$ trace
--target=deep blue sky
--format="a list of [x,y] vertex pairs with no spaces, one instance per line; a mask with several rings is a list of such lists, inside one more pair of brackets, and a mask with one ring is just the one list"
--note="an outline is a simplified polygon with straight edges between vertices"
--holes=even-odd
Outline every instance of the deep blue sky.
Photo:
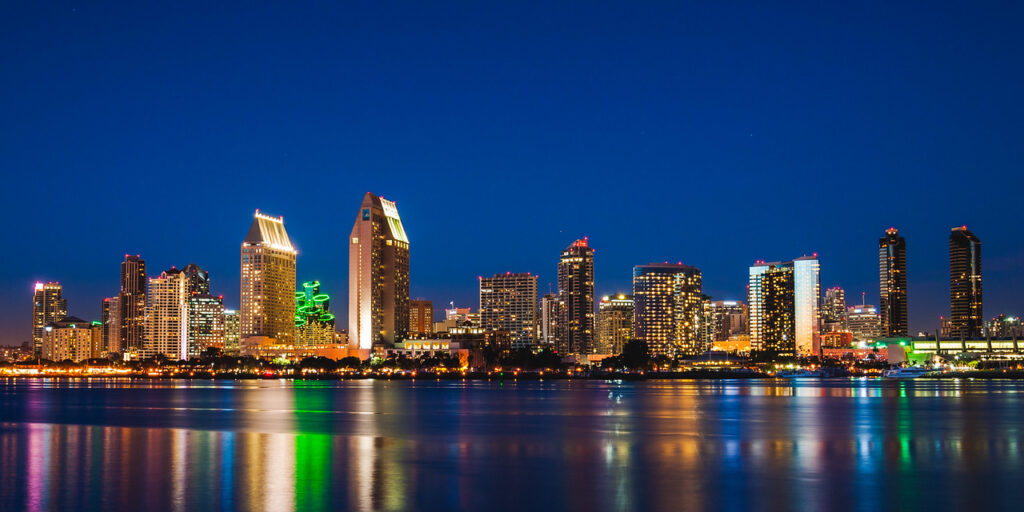
[[31,283],[44,278],[63,282],[72,315],[98,319],[101,299],[118,291],[118,263],[126,252],[143,254],[152,273],[194,261],[211,271],[214,290],[237,307],[239,247],[255,208],[283,216],[299,251],[298,279],[320,278],[345,323],[348,235],[362,196],[368,190],[396,201],[411,239],[413,296],[477,307],[477,275],[508,271],[537,272],[542,293],[554,279],[558,252],[575,238],[587,234],[596,250],[597,293],[629,290],[632,264],[680,260],[703,269],[706,291],[716,298],[744,298],[747,268],[754,259],[788,259],[818,251],[822,260],[822,286],[841,284],[851,299],[863,290],[877,304],[877,237],[894,225],[908,238],[911,328],[931,329],[948,309],[947,235],[951,226],[966,224],[984,241],[985,314],[1024,313],[1024,241],[1020,223],[1024,122],[1024,13],[1021,2],[960,5],[839,2],[684,5],[490,2],[341,5],[337,2],[278,6],[19,2],[6,4],[0,18],[0,159],[6,236],[0,275],[0,343],[29,339]]

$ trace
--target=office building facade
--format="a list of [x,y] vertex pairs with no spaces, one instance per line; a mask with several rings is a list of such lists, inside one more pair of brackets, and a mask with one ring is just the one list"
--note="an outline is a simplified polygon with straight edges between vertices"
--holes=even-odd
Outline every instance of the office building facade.
[[749,269],[748,293],[749,319],[752,350],[770,352],[782,355],[810,356],[818,354],[820,349],[819,303],[820,293],[820,263],[816,256],[805,256],[788,262],[758,262]]
[[131,358],[138,358],[142,351],[146,333],[147,283],[146,262],[138,255],[126,255],[120,269],[120,291],[118,296],[120,325],[119,342],[120,349]]

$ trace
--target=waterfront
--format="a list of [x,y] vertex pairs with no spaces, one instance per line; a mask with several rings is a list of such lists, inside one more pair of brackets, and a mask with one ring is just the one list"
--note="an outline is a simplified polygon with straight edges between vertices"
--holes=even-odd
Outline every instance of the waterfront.
[[836,379],[799,381],[464,381],[205,381],[73,379],[4,379],[0,389],[0,510],[588,510],[914,510],[1019,508],[1018,482],[1024,477],[1022,383],[1010,381]]

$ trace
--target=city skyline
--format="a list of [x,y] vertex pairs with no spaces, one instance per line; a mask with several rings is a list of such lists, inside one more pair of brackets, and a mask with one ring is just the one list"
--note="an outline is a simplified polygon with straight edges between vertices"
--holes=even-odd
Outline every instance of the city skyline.
[[[947,305],[947,312],[936,315],[932,322],[932,325],[928,325],[927,322],[920,322],[923,324],[920,329],[911,331],[908,335],[912,336],[916,335],[918,331],[933,333],[938,326],[939,320],[940,318],[952,316],[948,313],[950,304],[951,306],[951,296],[947,295],[944,299]],[[272,217],[261,214],[258,209],[250,229],[250,235],[251,237],[253,232],[252,230],[257,228],[261,221],[266,222],[270,221],[273,224],[278,224],[283,221],[283,217]],[[208,272],[199,267],[195,263],[191,263],[183,270],[187,271],[191,266],[203,273],[201,276],[190,276],[189,279],[193,281],[198,278],[202,281],[199,286],[204,287],[203,291],[208,292],[209,288],[209,282],[210,278]],[[105,313],[106,301],[111,299],[101,297],[99,305],[101,306],[95,314],[83,313],[87,320],[101,319]],[[833,283],[825,283],[821,281],[820,274],[819,276],[819,280],[816,285],[819,290],[819,302],[818,307],[823,308],[826,303],[826,296],[824,287],[831,287]],[[724,300],[737,300],[742,302],[748,300],[748,297],[744,296],[736,298],[729,296],[718,296],[707,294],[710,298],[717,301]],[[126,261],[129,262],[139,260],[144,266],[146,258],[141,255],[129,255],[125,254],[125,261],[120,262],[123,268]],[[537,305],[538,310],[536,314],[540,316],[540,309],[542,306],[540,300],[540,288],[542,286],[538,278],[537,287],[538,298]],[[73,310],[70,305],[66,307],[67,314],[70,316],[80,316],[77,308]],[[225,301],[222,294],[217,296],[217,300],[225,302],[221,308],[229,309],[229,303]],[[64,287],[61,281],[55,281],[49,282],[49,281],[45,284],[57,286],[63,290]],[[954,234],[962,231],[966,231],[966,226],[956,226],[952,228]],[[998,311],[993,313],[993,315],[1006,314],[1017,314],[1015,310],[1010,310],[1008,311]],[[614,294],[621,292],[617,290],[614,291],[609,288],[603,292],[596,294],[599,296],[603,294]],[[37,281],[32,285],[34,291],[38,292],[39,287],[42,286],[43,281]],[[297,256],[297,252],[294,247],[291,247],[292,240],[288,240],[289,244],[289,250],[296,251],[296,261],[298,261]],[[468,304],[464,304],[458,303],[459,306],[467,305],[471,307],[478,304],[478,300],[476,302],[472,302]],[[598,290],[604,289],[602,286],[600,281],[597,281],[595,287]],[[580,243],[580,240],[576,240],[575,242],[571,243],[569,247],[571,249],[576,244]],[[391,208],[395,209],[395,202],[387,201]],[[347,329],[346,325],[339,323],[338,326],[339,329]],[[885,230],[886,233],[893,232],[895,228],[891,227]],[[990,319],[987,316],[981,319],[982,324]],[[439,311],[435,313],[434,319],[437,319],[441,313]],[[881,283],[878,283],[878,288],[875,293],[880,292],[881,287]],[[400,229],[403,229],[402,236],[404,236],[404,228],[401,228],[401,221],[398,221]],[[432,297],[426,300],[438,300],[438,297]],[[826,320],[823,314],[817,315],[823,320]],[[506,274],[509,272],[498,272],[496,275]],[[411,296],[416,297],[421,299],[423,297],[412,294]],[[868,294],[873,293],[866,290],[862,293]],[[537,273],[532,273],[535,278],[540,274]],[[158,277],[157,275],[150,275],[149,278]],[[286,240],[288,237],[287,233],[283,233]],[[814,259],[818,260],[817,253],[815,253]],[[595,322],[597,309],[595,303]],[[913,279],[909,280],[911,285],[913,284]],[[479,294],[477,293],[475,298],[479,299]],[[301,267],[296,262],[295,267]],[[371,196],[373,195],[367,192],[367,196]],[[881,328],[884,335],[884,326]],[[11,344],[15,344],[15,342],[6,342]],[[629,290],[632,288],[624,288],[623,289]],[[195,286],[195,284],[191,284],[188,286]],[[345,305],[345,309],[347,312],[347,305]],[[26,339],[25,341],[31,341],[31,339]],[[909,301],[910,304],[913,304],[913,301]],[[172,269],[177,268],[172,265]],[[0,341],[0,345],[5,342]],[[905,261],[902,265],[906,266]],[[757,264],[761,264],[758,260]],[[838,287],[842,285],[834,285]],[[538,336],[541,333],[537,332]],[[972,233],[971,236],[975,236]],[[913,286],[907,286],[911,288]],[[596,329],[596,323],[595,325],[595,331]],[[596,337],[595,339],[595,345],[596,343]],[[815,272],[820,272],[820,270]],[[282,231],[283,227],[281,227]],[[900,236],[901,240],[902,236]],[[748,287],[749,289],[749,282]],[[539,316],[538,317],[539,322]]]
[[[228,307],[239,308],[238,229],[256,207],[286,217],[299,253],[298,281],[319,279],[339,310],[347,305],[346,239],[354,201],[370,189],[398,202],[415,247],[410,296],[474,305],[474,277],[506,271],[534,271],[540,295],[558,285],[550,254],[584,235],[601,251],[595,263],[596,296],[630,290],[630,267],[652,261],[683,261],[703,270],[705,291],[714,298],[742,299],[750,261],[818,251],[822,258],[821,286],[841,285],[850,297],[878,295],[877,238],[892,225],[907,239],[910,331],[932,330],[949,307],[947,230],[966,223],[986,244],[985,296],[987,316],[1024,310],[1015,290],[1024,287],[1024,244],[1013,207],[1023,182],[1018,120],[1024,115],[1024,69],[1010,65],[1024,41],[1013,14],[988,6],[935,9],[903,6],[881,9],[820,4],[791,9],[735,9],[722,5],[622,5],[585,11],[564,6],[410,7],[408,18],[397,19],[382,6],[328,6],[298,25],[284,5],[213,11],[198,17],[148,6],[76,8],[23,4],[12,7],[0,37],[12,51],[2,57],[12,79],[1,84],[8,122],[1,127],[6,181],[0,196],[10,212],[34,212],[9,226],[8,239],[20,244],[0,269],[0,324],[16,326],[0,335],[0,344],[27,341],[25,296],[36,281],[60,281],[74,316],[97,318],[100,299],[112,296],[111,268],[125,253],[142,255],[154,270],[194,261],[210,271]],[[88,240],[66,257],[68,224],[88,228]],[[182,186],[207,199],[200,208],[184,207]],[[679,190],[700,191],[680,202]],[[187,28],[189,38],[167,37]]]

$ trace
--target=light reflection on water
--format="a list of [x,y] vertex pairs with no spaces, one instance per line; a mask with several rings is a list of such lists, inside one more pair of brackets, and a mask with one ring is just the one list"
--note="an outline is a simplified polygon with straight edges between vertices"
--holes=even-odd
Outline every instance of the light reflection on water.
[[950,381],[887,382],[855,379],[820,381],[491,382],[377,381],[319,382],[252,381],[0,380],[0,510],[255,510],[633,510],[873,510],[1016,509],[1024,466],[1021,456],[1023,383]]

